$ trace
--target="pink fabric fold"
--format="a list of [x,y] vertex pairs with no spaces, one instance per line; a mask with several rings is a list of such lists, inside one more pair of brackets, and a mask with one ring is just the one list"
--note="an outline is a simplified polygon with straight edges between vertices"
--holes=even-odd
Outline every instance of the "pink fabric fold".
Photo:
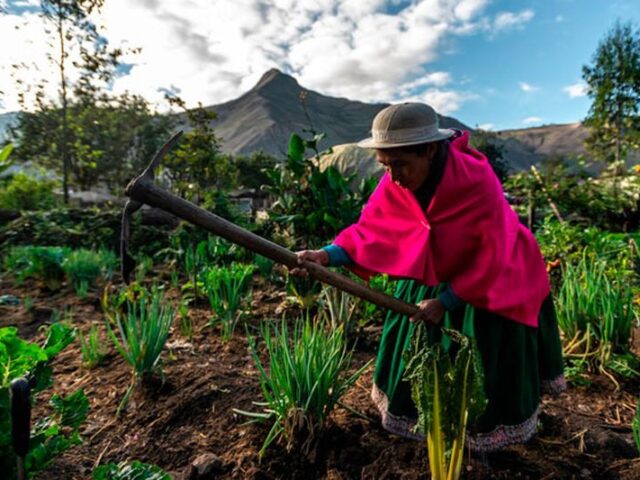
[[384,175],[356,223],[341,232],[333,242],[344,249],[354,262],[353,270],[365,279],[376,273],[386,273],[395,277],[416,279],[426,285],[436,285],[442,282],[448,282],[457,296],[475,307],[485,309],[525,325],[536,327],[540,308],[550,289],[545,263],[536,240],[532,233],[524,226],[506,200],[501,186],[485,156],[468,145],[469,133],[465,133],[450,143],[448,157],[443,175],[427,211],[423,211],[413,193],[393,183],[388,174]]

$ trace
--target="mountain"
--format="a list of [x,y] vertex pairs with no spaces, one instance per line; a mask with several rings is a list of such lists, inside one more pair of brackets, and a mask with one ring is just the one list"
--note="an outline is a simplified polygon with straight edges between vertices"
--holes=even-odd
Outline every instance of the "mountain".
[[[218,136],[222,138],[223,151],[234,154],[249,154],[260,149],[267,153],[280,157],[286,154],[290,133],[300,133],[311,126],[317,131],[326,133],[326,139],[319,147],[324,148],[329,146],[355,142],[369,135],[372,120],[376,113],[389,104],[371,104],[323,95],[300,86],[296,79],[275,69],[266,72],[252,89],[237,99],[207,108],[216,112],[217,118],[212,124]],[[470,129],[455,119],[441,116],[439,121],[444,128]],[[301,101],[301,94],[305,96],[306,114]]]

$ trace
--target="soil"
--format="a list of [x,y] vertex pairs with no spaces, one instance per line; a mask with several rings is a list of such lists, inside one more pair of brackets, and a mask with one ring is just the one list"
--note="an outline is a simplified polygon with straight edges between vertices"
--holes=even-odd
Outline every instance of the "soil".
[[[272,444],[262,459],[257,456],[270,427],[265,424],[245,424],[246,418],[233,413],[233,408],[256,411],[252,401],[262,400],[256,368],[250,356],[242,325],[227,344],[207,323],[210,314],[204,303],[190,312],[196,326],[192,343],[172,331],[163,359],[165,382],[136,389],[126,411],[118,419],[115,412],[131,381],[131,371],[112,346],[103,364],[90,370],[83,367],[78,342],[74,342],[53,361],[54,387],[39,395],[32,418],[45,414],[48,397],[54,392],[68,394],[82,387],[90,402],[90,412],[81,432],[84,442],[61,455],[39,479],[90,479],[92,470],[100,463],[137,459],[144,462],[157,464],[177,479],[201,478],[240,479],[408,479],[429,478],[425,444],[390,434],[380,427],[379,414],[370,399],[372,364],[342,401],[349,409],[338,407],[311,457],[287,452],[283,445]],[[590,375],[588,386],[572,386],[557,398],[543,398],[538,433],[529,443],[486,456],[466,458],[463,479],[640,479],[640,463],[630,427],[640,389],[640,380],[621,381],[619,390],[605,375]],[[71,309],[74,325],[85,332],[92,323],[103,324],[98,291],[81,300],[70,289],[54,294],[29,281],[17,289],[6,278],[0,281],[0,292],[33,299],[33,306],[29,312],[22,306],[0,306],[0,326],[17,326],[23,338],[42,341],[40,326],[50,323],[55,311]],[[263,319],[279,319],[286,299],[279,289],[260,283],[253,291],[253,315],[246,321],[251,329]],[[374,357],[381,326],[372,326],[360,332],[353,363],[354,370]],[[194,464],[207,466],[210,472],[200,477]]]

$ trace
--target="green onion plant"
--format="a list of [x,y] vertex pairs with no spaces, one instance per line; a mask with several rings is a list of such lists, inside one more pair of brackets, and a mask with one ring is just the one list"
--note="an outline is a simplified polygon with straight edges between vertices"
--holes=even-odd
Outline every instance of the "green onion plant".
[[204,289],[207,295],[214,314],[210,324],[220,326],[223,341],[228,341],[232,336],[238,322],[244,313],[248,303],[246,299],[250,297],[249,292],[253,270],[253,266],[233,263],[227,267],[211,267],[205,270],[202,275]]
[[127,310],[126,315],[117,309],[106,315],[107,319],[106,324],[108,334],[120,354],[132,368],[132,383],[118,409],[118,414],[126,405],[133,389],[138,383],[149,375],[155,373],[162,374],[160,356],[167,340],[175,314],[173,308],[163,305],[163,292],[155,286],[149,296],[141,296],[133,301],[127,300]]
[[[607,374],[606,370],[614,354],[628,352],[632,326],[637,319],[637,314],[634,310],[632,292],[624,278],[615,272],[607,272],[607,264],[601,260],[587,256],[586,252],[576,264],[568,264],[563,267],[563,280],[557,295],[557,314],[559,326],[565,337],[564,354],[567,359],[579,359]],[[608,374],[616,384],[615,379]]]
[[253,403],[264,408],[262,412],[234,411],[252,418],[251,422],[271,422],[272,426],[259,453],[261,458],[273,440],[282,438],[286,443],[287,451],[297,447],[304,454],[308,454],[314,446],[331,413],[343,395],[355,382],[370,363],[364,365],[353,373],[349,373],[353,353],[346,348],[343,332],[339,329],[328,332],[321,323],[313,324],[309,319],[297,323],[291,335],[284,318],[280,327],[264,322],[260,328],[260,339],[264,342],[269,359],[267,369],[260,359],[256,339],[248,335],[251,354],[260,374],[260,383],[265,401]]

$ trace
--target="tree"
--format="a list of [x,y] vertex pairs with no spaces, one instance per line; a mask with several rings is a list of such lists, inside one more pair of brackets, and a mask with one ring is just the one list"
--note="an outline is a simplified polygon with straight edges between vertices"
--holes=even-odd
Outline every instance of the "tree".
[[587,92],[593,102],[584,123],[590,130],[590,135],[586,141],[586,147],[595,158],[610,163],[616,177],[621,173],[629,149],[638,148],[640,144],[640,30],[634,30],[631,23],[622,24],[618,21],[598,46],[592,60],[592,65],[583,65],[583,76],[588,88]]
[[215,112],[206,109],[200,104],[195,109],[188,109],[184,101],[178,97],[166,97],[171,104],[181,108],[190,128],[183,136],[178,146],[167,154],[163,163],[164,171],[180,195],[192,200],[201,200],[209,194],[235,187],[237,183],[238,171],[231,155],[222,153],[220,143],[211,125],[211,121],[216,118]]
[[[53,29],[48,56],[49,62],[54,65],[59,78],[57,99],[46,98],[45,87],[49,80],[44,78],[36,88],[36,113],[42,113],[41,124],[47,128],[40,132],[49,139],[52,149],[48,152],[49,158],[56,158],[62,168],[64,200],[68,203],[69,189],[69,177],[73,163],[71,143],[70,104],[75,100],[87,103],[98,94],[101,88],[113,79],[118,62],[123,52],[119,49],[110,50],[106,39],[99,35],[97,27],[90,16],[104,5],[104,0],[40,0],[40,15]],[[72,83],[69,68],[79,69],[78,81]],[[25,100],[24,91],[19,94],[22,104]],[[74,58],[69,57],[73,50]],[[29,128],[37,126],[32,123]]]

